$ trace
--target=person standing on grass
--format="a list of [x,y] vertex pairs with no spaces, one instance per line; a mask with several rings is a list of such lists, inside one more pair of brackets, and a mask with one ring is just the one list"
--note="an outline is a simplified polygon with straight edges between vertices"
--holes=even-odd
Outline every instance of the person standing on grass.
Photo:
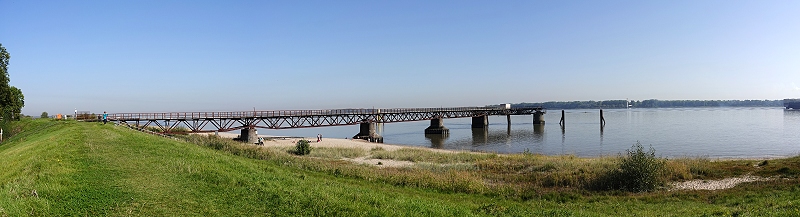
[[103,124],[106,124],[107,122],[107,117],[108,115],[105,110],[102,117],[103,119]]

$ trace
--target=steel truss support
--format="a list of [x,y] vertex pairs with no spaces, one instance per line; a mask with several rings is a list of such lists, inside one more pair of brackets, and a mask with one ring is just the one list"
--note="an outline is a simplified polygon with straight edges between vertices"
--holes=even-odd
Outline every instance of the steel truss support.
[[[185,133],[183,132],[172,132],[178,127],[185,127],[191,132],[224,132],[248,128],[281,129],[352,125],[364,123],[391,123],[430,120],[438,118],[456,118],[477,117],[493,115],[531,115],[537,112],[544,115],[545,111],[542,107],[533,107],[508,109],[488,107],[465,107],[461,108],[420,108],[398,109],[354,109],[320,110],[272,111],[226,112],[156,113],[130,113],[110,114],[108,119],[124,123],[136,121],[137,127],[146,128],[153,124],[165,133]],[[140,121],[145,121],[145,125],[139,125]]]

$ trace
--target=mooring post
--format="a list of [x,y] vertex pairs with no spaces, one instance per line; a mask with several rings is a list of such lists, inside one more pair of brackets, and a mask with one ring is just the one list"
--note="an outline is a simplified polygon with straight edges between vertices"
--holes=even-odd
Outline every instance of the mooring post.
[[604,110],[600,109],[600,121],[601,125],[605,125],[606,122],[604,118],[603,111]]
[[558,123],[561,125],[565,125],[565,111],[562,109],[560,122]]
[[507,123],[510,127],[511,123],[511,116],[509,115],[507,115]]

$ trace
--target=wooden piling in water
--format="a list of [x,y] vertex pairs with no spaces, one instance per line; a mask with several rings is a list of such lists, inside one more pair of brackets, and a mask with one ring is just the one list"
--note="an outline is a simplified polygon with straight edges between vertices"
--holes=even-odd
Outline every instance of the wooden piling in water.
[[606,122],[603,115],[603,111],[604,110],[600,109],[600,121],[601,125],[603,125],[604,126]]
[[565,125],[565,112],[562,108],[561,114],[561,118],[559,122],[560,125]]

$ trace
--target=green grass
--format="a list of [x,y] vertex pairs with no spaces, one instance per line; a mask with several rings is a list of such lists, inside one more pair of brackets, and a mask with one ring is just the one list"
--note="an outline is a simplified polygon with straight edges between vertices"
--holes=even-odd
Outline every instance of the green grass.
[[774,160],[763,166],[755,166],[762,161],[669,161],[667,167],[677,171],[685,169],[692,176],[701,176],[691,171],[701,171],[708,178],[726,177],[749,173],[787,178],[767,182],[749,183],[736,188],[718,191],[659,191],[644,193],[630,193],[614,191],[587,191],[568,183],[547,183],[562,180],[592,179],[592,174],[614,165],[616,158],[578,158],[573,156],[507,155],[480,154],[469,156],[424,153],[414,161],[423,163],[413,168],[382,168],[355,164],[333,159],[342,156],[366,156],[346,150],[319,150],[323,156],[295,156],[281,150],[268,149],[207,137],[187,142],[151,135],[110,124],[34,120],[14,123],[23,130],[0,145],[0,216],[323,216],[612,216],[627,215],[650,216],[798,216],[800,205],[800,183],[796,176],[800,161],[798,157]]

